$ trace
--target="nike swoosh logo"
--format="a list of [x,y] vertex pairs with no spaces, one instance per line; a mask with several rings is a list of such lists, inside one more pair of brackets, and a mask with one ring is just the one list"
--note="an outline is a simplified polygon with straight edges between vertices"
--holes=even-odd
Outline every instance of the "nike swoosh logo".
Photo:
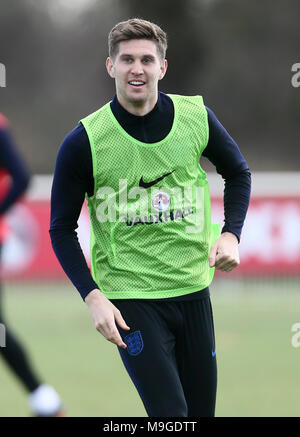
[[175,171],[176,170],[174,170],[170,172],[165,174],[162,176],[154,180],[149,182],[145,182],[142,176],[139,182],[139,186],[144,188],[148,188],[156,184]]

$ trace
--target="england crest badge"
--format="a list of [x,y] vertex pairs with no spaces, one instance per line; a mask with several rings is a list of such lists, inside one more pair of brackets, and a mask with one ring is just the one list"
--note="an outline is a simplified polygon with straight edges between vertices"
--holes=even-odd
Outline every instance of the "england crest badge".
[[130,355],[134,356],[138,355],[142,352],[144,345],[142,336],[140,331],[139,330],[128,334],[124,339],[125,344],[126,342],[127,347],[127,351]]

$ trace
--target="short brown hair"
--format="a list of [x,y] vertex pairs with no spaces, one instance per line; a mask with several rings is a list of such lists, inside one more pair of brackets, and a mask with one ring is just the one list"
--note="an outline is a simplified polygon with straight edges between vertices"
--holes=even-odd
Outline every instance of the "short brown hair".
[[113,58],[117,55],[118,51],[118,46],[120,42],[129,40],[134,39],[146,39],[153,40],[157,45],[158,52],[162,59],[164,59],[166,55],[167,45],[167,36],[165,32],[157,25],[149,21],[144,20],[139,18],[133,18],[126,21],[120,22],[113,27],[109,34],[108,39],[109,53],[109,57]]

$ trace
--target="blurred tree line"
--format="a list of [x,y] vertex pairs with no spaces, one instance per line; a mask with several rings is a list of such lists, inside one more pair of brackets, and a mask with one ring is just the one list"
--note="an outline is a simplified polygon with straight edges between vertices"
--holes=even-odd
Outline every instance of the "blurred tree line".
[[17,143],[24,154],[33,173],[53,173],[58,149],[64,137],[75,125],[80,118],[95,110],[114,96],[114,83],[107,75],[104,63],[107,56],[107,34],[117,22],[136,16],[154,21],[167,32],[169,41],[168,58],[169,67],[167,75],[159,85],[163,92],[203,95],[205,101],[237,142],[252,171],[263,170],[298,170],[300,159],[299,131],[300,89],[291,86],[292,64],[300,62],[299,41],[300,0],[254,0],[250,2],[241,0],[152,0],[148,2],[137,0],[52,0],[45,2],[35,0],[10,0],[1,2],[0,15],[0,62],[6,66],[6,88],[0,88],[0,110],[10,118]]

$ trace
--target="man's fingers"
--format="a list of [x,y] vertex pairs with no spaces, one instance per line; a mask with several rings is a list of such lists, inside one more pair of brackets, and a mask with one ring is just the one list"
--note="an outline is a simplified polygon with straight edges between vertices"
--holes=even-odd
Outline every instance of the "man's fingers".
[[123,341],[119,333],[116,328],[116,330],[106,339],[108,340],[120,347],[126,350],[127,346]]
[[115,326],[111,326],[111,324],[107,322],[103,322],[105,323],[100,323],[96,324],[96,329],[109,341],[115,344],[120,347],[124,348],[124,350],[127,346],[123,341],[120,335],[120,334]]
[[221,254],[216,256],[215,267],[215,268],[219,270],[228,272],[239,265],[239,260],[236,259],[228,255]]
[[215,245],[213,245],[210,250],[209,259],[209,265],[210,267],[214,267],[215,265],[216,260],[217,246]]
[[114,313],[115,319],[117,323],[120,327],[122,329],[126,330],[130,330],[130,327],[127,325],[120,312],[118,309],[115,309]]

